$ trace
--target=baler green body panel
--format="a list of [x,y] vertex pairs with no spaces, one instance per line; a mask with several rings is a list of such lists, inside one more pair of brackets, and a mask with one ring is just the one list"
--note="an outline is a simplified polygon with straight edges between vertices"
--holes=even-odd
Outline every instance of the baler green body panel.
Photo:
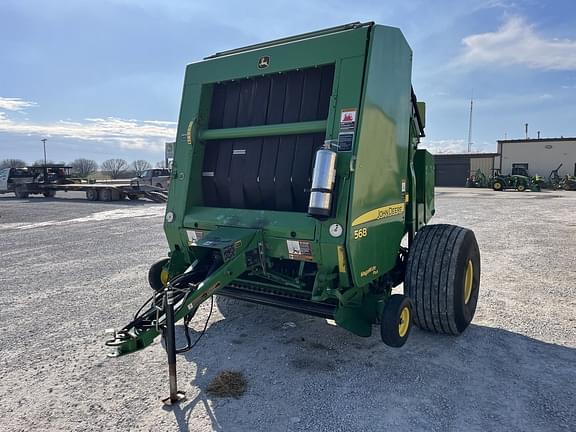
[[369,46],[357,139],[361,144],[356,146],[356,165],[352,181],[352,190],[349,209],[348,251],[351,258],[352,276],[355,285],[362,286],[393,269],[396,264],[400,242],[404,234],[404,207],[408,177],[409,133],[411,110],[411,72],[412,52],[399,29],[375,25],[372,31]]
[[416,177],[416,200],[418,219],[418,227],[425,225],[435,213],[434,198],[435,176],[435,166],[432,154],[425,150],[420,149],[415,151],[414,162]]
[[[203,255],[210,242],[199,245],[202,237],[223,228],[258,231],[258,271],[251,256],[245,272],[218,293],[335,318],[339,325],[367,337],[392,286],[403,281],[400,243],[405,233],[414,233],[418,227],[411,214],[417,215],[420,207],[412,202],[417,189],[424,217],[417,220],[426,221],[433,210],[433,189],[415,187],[421,166],[412,160],[421,128],[413,133],[415,100],[411,88],[411,50],[398,29],[370,24],[361,24],[224,53],[187,66],[166,217],[164,226],[171,252],[170,275],[177,275]],[[307,213],[314,154],[328,139],[337,153],[335,186],[329,217],[314,218]],[[424,179],[430,179],[428,170],[424,169]]]
[[[211,211],[203,205],[204,199],[200,186],[202,178],[202,164],[205,146],[210,145],[210,141],[203,141],[198,138],[215,132],[207,129],[213,83],[250,77],[261,72],[256,67],[261,56],[269,56],[271,60],[266,75],[331,63],[335,64],[334,85],[335,90],[341,80],[344,84],[337,94],[332,93],[330,113],[320,130],[329,138],[337,138],[338,132],[336,113],[345,107],[359,105],[362,82],[368,27],[357,29],[277,46],[273,46],[229,56],[218,57],[187,66],[178,130],[170,194],[167,211],[172,211],[176,216],[173,223],[165,224],[165,231],[172,250],[178,245],[183,251],[188,249],[188,239],[184,228],[213,229],[214,224],[223,225],[252,226],[259,220],[265,235],[274,233],[279,226],[285,235],[295,231],[298,238],[309,238],[314,237],[318,223],[303,213],[293,214],[289,212],[273,215],[268,212],[235,209],[230,212],[231,216],[227,217],[227,211],[220,209]],[[338,162],[343,169],[349,165],[351,155],[344,155]],[[343,208],[337,218],[345,227],[347,209]],[[269,229],[266,221],[273,221],[274,228]],[[305,231],[292,229],[297,227],[306,227]],[[188,140],[191,124],[192,140]],[[317,241],[321,235],[318,229]]]

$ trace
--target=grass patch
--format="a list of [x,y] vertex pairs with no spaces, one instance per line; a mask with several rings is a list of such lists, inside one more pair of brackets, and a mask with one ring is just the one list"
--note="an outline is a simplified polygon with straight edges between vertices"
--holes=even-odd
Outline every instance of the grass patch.
[[206,390],[209,395],[219,397],[232,397],[237,398],[244,394],[247,388],[247,382],[242,373],[237,371],[222,371],[214,377],[212,381],[208,386]]

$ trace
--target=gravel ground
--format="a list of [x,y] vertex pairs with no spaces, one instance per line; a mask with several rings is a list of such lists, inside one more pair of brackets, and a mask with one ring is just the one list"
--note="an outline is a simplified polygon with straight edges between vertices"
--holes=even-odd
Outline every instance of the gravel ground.
[[[403,349],[386,348],[376,330],[371,338],[359,338],[318,318],[232,301],[218,301],[206,334],[195,350],[179,357],[179,382],[189,399],[171,412],[158,401],[168,393],[165,355],[160,341],[141,352],[116,359],[105,358],[104,329],[124,325],[150,292],[145,279],[148,266],[167,251],[162,231],[163,205],[142,202],[102,203],[85,201],[75,193],[63,194],[62,198],[18,200],[0,196],[1,295],[0,300],[0,431],[120,430],[179,431],[322,431],[445,430],[466,431],[505,430],[576,431],[576,224],[574,216],[576,192],[520,193],[462,189],[438,189],[436,223],[455,223],[475,230],[482,254],[481,294],[473,325],[459,338],[427,334],[416,329]],[[239,399],[211,399],[204,391],[213,377],[225,368],[244,372],[249,390]],[[205,304],[192,323],[196,332],[201,330],[209,308]]]

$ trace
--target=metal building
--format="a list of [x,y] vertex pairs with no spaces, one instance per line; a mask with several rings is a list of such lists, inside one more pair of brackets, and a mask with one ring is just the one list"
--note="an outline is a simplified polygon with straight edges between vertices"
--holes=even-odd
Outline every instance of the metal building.
[[466,153],[464,154],[438,154],[434,155],[436,173],[435,182],[436,186],[463,187],[466,185],[466,180],[479,169],[487,176],[491,176],[495,167],[494,163],[497,153]]
[[529,175],[539,175],[546,177],[555,169],[562,164],[562,166],[559,171],[559,176],[570,175],[576,175],[576,138],[562,138],[523,139],[507,140],[498,140],[498,152],[500,156],[496,157],[495,164],[495,168],[499,169],[502,174],[509,174],[525,169]]

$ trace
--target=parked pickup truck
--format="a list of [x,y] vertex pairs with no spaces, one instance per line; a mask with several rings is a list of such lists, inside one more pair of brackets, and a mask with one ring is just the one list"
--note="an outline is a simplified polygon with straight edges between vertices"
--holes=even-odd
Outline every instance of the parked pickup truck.
[[139,176],[131,179],[131,184],[137,183],[143,185],[149,185],[157,187],[163,189],[167,190],[170,182],[170,170],[168,169],[155,168],[146,170]]

